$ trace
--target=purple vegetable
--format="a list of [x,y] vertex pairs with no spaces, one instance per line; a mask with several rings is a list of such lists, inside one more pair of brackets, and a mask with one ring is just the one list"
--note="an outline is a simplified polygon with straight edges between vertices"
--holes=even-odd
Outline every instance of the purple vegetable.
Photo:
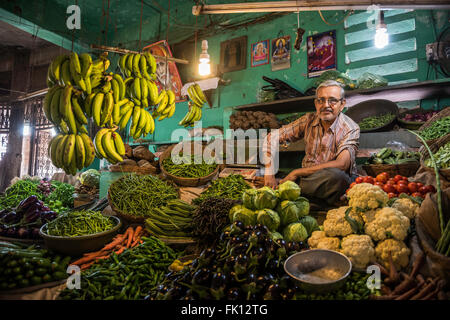
[[6,216],[9,212],[9,210],[7,209],[3,209],[5,210],[0,211],[0,219],[1,219]]
[[34,239],[40,238],[39,231],[41,230],[38,228],[33,228],[31,232],[31,237]]
[[23,200],[22,200],[17,208],[19,210],[25,210],[30,206],[35,203],[39,201],[37,197],[33,195]]
[[6,215],[3,219],[4,222],[8,224],[11,223],[17,222],[17,217],[16,212],[12,211],[7,214]]
[[28,229],[24,227],[21,227],[17,232],[17,236],[20,238],[24,239],[29,237],[30,233]]
[[0,235],[6,235],[7,229],[4,225],[0,225]]
[[11,227],[9,228],[8,228],[6,232],[6,236],[11,237],[16,237],[17,233],[17,229],[15,227]]
[[37,209],[34,211],[28,211],[26,215],[26,223],[30,223],[36,221],[39,217],[40,219],[41,214],[39,210]]

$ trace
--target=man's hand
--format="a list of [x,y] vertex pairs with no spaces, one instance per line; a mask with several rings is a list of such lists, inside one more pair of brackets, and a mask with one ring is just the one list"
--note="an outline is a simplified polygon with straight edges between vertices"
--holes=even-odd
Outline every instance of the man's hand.
[[285,178],[280,181],[280,184],[285,182],[287,181],[291,181],[295,182],[299,176],[298,175],[296,172],[296,170],[294,170],[290,172]]
[[264,185],[270,187],[274,189],[277,185],[277,181],[274,175],[265,175],[264,178]]

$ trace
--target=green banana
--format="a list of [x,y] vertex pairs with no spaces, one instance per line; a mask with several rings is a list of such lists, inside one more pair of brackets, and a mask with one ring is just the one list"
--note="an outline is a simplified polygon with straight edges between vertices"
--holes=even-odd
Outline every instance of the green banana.
[[117,82],[119,86],[119,100],[121,100],[125,98],[125,84],[123,78],[118,74],[114,74],[113,77]]
[[142,75],[139,68],[139,62],[141,58],[141,55],[139,54],[135,54],[133,58],[132,67],[133,72],[136,77],[141,78],[142,78]]
[[104,93],[98,92],[100,93],[97,93],[92,103],[92,115],[97,126],[100,126],[101,122],[101,114],[104,97],[105,96]]
[[95,148],[93,143],[91,139],[87,134],[83,133],[80,134],[80,135],[83,141],[83,143],[85,151],[85,161],[83,165],[85,167],[89,167],[95,158]]
[[72,107],[74,114],[76,118],[80,123],[85,125],[86,124],[88,123],[87,120],[86,116],[85,116],[81,107],[78,101],[78,98],[74,95],[72,95]]
[[84,146],[83,140],[80,135],[76,135],[75,138],[76,138],[75,142],[76,158],[77,169],[79,170],[83,169],[85,161],[86,154],[84,153],[86,152]]
[[120,97],[120,91],[118,81],[113,78],[111,81],[112,90],[113,94],[114,102],[117,103],[119,101]]
[[74,71],[78,74],[81,75],[81,66],[79,58],[77,53],[76,52],[72,52],[70,55],[70,63],[73,67]]
[[84,53],[79,56],[81,64],[81,74],[83,78],[88,78],[92,72],[93,66],[92,60],[91,56],[87,53]]
[[72,81],[70,73],[70,62],[67,58],[62,64],[61,69],[61,78],[64,85],[72,85]]

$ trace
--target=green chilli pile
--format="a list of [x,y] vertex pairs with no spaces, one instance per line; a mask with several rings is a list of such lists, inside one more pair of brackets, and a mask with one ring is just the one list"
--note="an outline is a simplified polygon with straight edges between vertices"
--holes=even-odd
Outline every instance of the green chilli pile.
[[170,174],[178,177],[189,178],[198,178],[207,176],[213,172],[216,168],[218,164],[214,163],[210,164],[201,159],[201,163],[196,163],[200,161],[195,161],[195,155],[191,155],[189,160],[189,156],[182,156],[175,161],[180,162],[177,160],[181,160],[181,163],[179,164],[174,163],[171,158],[164,159],[162,164],[165,170]]
[[441,137],[444,136],[450,132],[450,116],[449,116],[441,118],[435,121],[428,127],[424,129],[420,132],[420,135],[426,140],[436,139]]
[[[434,153],[434,157],[436,162],[436,165],[441,169],[446,169],[450,168],[450,142],[449,142],[443,146],[440,147],[438,151]],[[429,158],[425,160],[425,165],[428,167],[433,167],[432,163],[431,158]]]
[[193,204],[198,204],[206,199],[211,198],[225,198],[229,199],[240,200],[244,191],[251,188],[251,187],[244,179],[242,175],[234,175],[232,174],[224,178],[215,179],[211,184],[206,190],[201,193],[199,197],[193,200]]
[[149,175],[143,175],[131,174],[122,177],[112,183],[109,188],[108,193],[113,206],[127,214],[139,217],[148,217],[154,209],[164,206],[171,200],[178,198],[178,194],[175,187],[163,181],[157,177]]
[[98,211],[83,210],[79,211],[67,212],[60,215],[57,219],[50,221],[47,225],[47,234],[52,236],[71,237],[90,235],[110,230],[115,226],[115,222],[110,217],[104,216]]
[[389,114],[385,114],[378,116],[367,117],[357,124],[359,125],[361,130],[368,130],[381,127],[391,122],[396,116],[391,113],[387,113]]

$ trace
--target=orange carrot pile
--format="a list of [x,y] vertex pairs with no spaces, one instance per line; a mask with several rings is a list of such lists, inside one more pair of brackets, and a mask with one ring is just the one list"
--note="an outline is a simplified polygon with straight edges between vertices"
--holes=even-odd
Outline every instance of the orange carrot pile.
[[123,234],[119,234],[108,244],[104,246],[101,250],[84,254],[83,257],[71,263],[73,265],[78,265],[82,271],[88,268],[97,261],[103,259],[108,259],[113,252],[119,255],[127,249],[132,248],[143,242],[140,236],[144,236],[145,230],[143,230],[142,226],[137,226],[134,230],[133,227],[128,227]]

